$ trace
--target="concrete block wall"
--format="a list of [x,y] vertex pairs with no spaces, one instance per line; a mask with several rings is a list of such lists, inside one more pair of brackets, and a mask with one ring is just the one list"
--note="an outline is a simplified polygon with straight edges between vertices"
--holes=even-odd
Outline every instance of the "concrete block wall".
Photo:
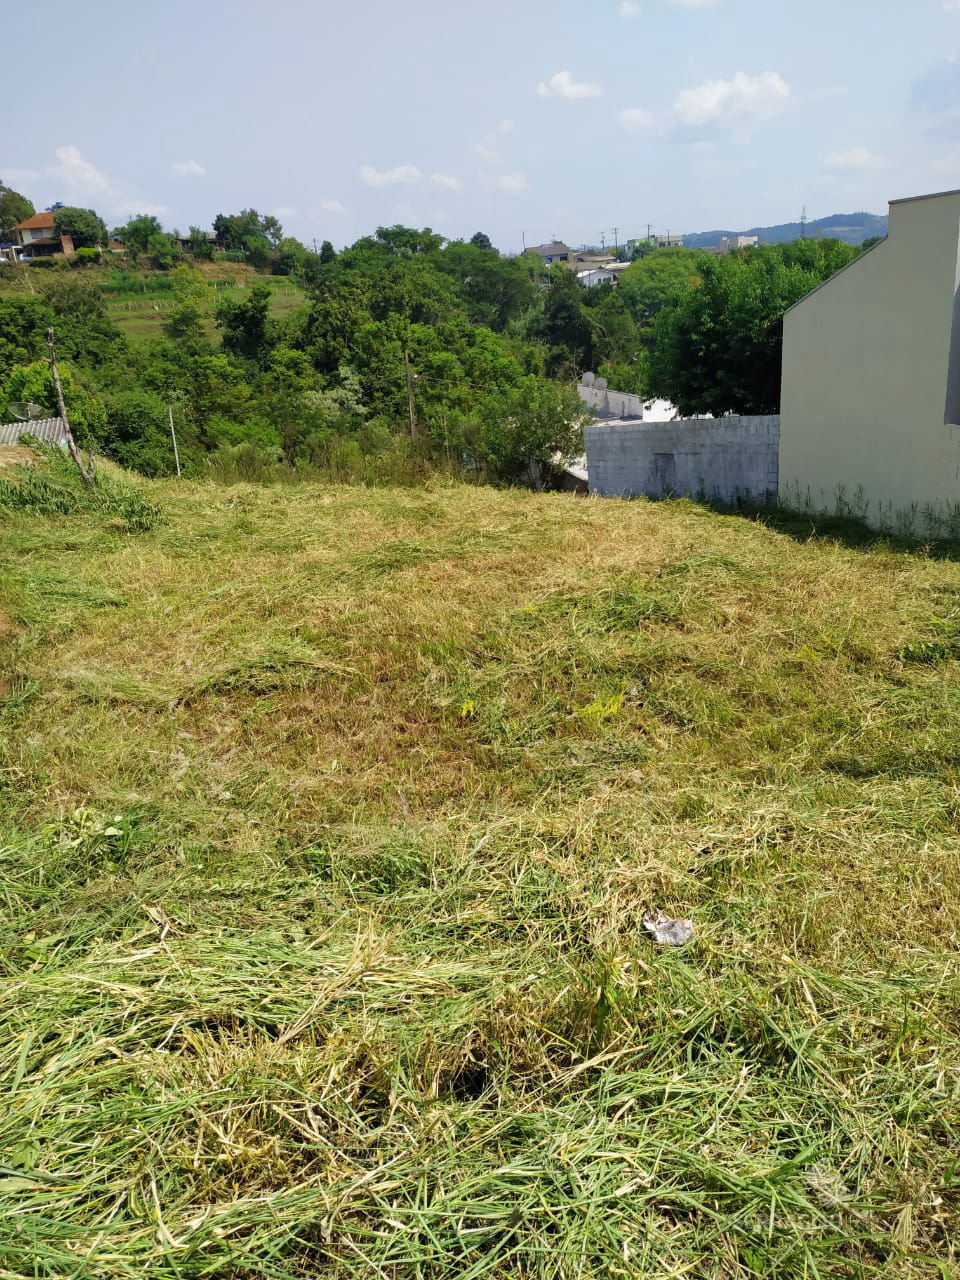
[[578,393],[582,402],[593,410],[598,417],[615,418],[643,418],[644,402],[640,396],[608,389],[599,390],[594,386],[587,386],[581,383],[578,386]]
[[608,497],[699,497],[726,502],[775,500],[778,488],[780,419],[777,415],[678,420],[666,423],[622,423],[589,425],[584,432],[590,494]]

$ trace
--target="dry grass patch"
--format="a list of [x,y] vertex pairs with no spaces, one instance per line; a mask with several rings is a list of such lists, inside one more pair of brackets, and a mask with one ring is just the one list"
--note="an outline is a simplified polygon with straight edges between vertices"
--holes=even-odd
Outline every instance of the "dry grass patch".
[[[17,625],[0,712],[1,1034],[14,1051],[0,1060],[0,1274],[12,1276],[441,1277],[946,1277],[955,1273],[960,1216],[955,1153],[960,1148],[958,770],[960,569],[952,559],[877,545],[857,550],[678,504],[616,503],[438,485],[420,491],[132,485],[111,474],[111,493],[155,516],[118,530],[105,506],[38,489],[32,506],[1,501],[0,603]],[[680,954],[655,950],[642,925],[649,905],[695,919],[696,942]]]

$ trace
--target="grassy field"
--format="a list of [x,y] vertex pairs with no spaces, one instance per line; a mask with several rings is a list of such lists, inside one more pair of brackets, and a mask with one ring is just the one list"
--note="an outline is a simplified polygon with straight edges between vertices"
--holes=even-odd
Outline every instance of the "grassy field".
[[[107,313],[127,337],[136,341],[162,336],[173,304],[172,272],[113,268],[107,266],[85,268],[69,276],[101,288]],[[222,296],[242,300],[245,290],[253,284],[264,284],[271,290],[270,315],[281,316],[305,304],[306,293],[289,278],[260,274],[245,264],[218,262],[209,264],[193,264],[212,287],[204,319],[205,334],[212,341],[219,336],[214,322],[217,303]],[[25,268],[5,281],[0,281],[0,293],[22,295],[28,290]],[[32,282],[35,291],[42,291],[47,275],[34,270]]]
[[[135,290],[108,294],[106,302],[107,313],[128,338],[139,340],[162,336],[174,302],[172,292],[152,292],[148,290],[140,292]],[[271,291],[270,314],[277,317],[304,305],[306,295],[300,288],[286,277],[254,276],[251,283],[265,284]],[[217,303],[222,296],[241,300],[252,279],[238,274],[235,278],[215,282],[215,292],[211,295],[204,319],[206,335],[211,341],[219,335],[214,322]]]
[[[960,1234],[960,837],[960,565],[947,555],[844,543],[678,504],[623,503],[449,486],[404,490],[131,485],[110,470],[90,501],[49,469],[34,478],[0,473],[0,813],[2,820],[0,923],[0,1275],[7,1277],[459,1277],[955,1278]],[[685,949],[658,948],[642,927],[648,907],[692,918],[696,937]]]

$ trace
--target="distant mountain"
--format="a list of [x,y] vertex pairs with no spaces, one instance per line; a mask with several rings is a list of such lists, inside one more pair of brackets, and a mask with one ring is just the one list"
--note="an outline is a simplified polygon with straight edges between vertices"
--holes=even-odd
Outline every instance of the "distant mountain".
[[[888,222],[887,215],[876,215],[861,211],[853,213],[833,215],[807,222],[806,232],[807,238],[834,238],[858,247],[868,237],[887,235]],[[745,231],[719,230],[684,235],[684,245],[689,248],[719,247],[723,238],[738,235],[758,236],[760,242],[781,243],[801,238],[801,225],[798,221],[771,226],[755,226]]]

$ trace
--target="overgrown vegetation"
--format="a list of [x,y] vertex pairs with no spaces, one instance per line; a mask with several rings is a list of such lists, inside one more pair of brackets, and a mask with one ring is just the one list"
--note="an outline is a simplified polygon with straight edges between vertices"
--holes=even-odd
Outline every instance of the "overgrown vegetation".
[[[25,481],[1,472],[0,855],[0,1040],[0,1270],[12,1277],[458,1277],[923,1278],[953,1276],[960,1225],[958,758],[960,571],[955,560],[874,544],[860,549],[705,512],[691,504],[601,503],[435,483],[416,490],[132,485],[167,518],[133,537],[95,510],[39,515],[8,495]],[[695,941],[682,952],[657,949],[641,924],[649,906],[694,919]]]
[[[152,214],[134,218],[117,231],[124,249],[121,270],[97,265],[106,230],[92,210],[60,209],[54,216],[84,247],[69,265],[48,259],[49,272],[10,267],[0,301],[0,415],[21,416],[26,403],[53,412],[53,387],[44,363],[46,328],[55,327],[77,433],[123,465],[153,477],[170,474],[175,467],[168,419],[172,409],[183,467],[189,475],[415,481],[435,471],[497,483],[540,481],[556,459],[580,454],[582,409],[572,388],[583,371],[593,368],[619,390],[667,396],[686,413],[774,412],[779,404],[780,338],[777,322],[784,309],[852,258],[856,250],[831,240],[741,250],[718,261],[705,253],[645,246],[618,282],[586,289],[563,264],[544,270],[537,257],[502,258],[484,234],[448,243],[428,228],[381,227],[337,255],[328,241],[313,254],[256,209],[216,217],[211,234],[192,227],[188,238],[169,235]],[[224,269],[246,276],[243,290],[228,289]]]

